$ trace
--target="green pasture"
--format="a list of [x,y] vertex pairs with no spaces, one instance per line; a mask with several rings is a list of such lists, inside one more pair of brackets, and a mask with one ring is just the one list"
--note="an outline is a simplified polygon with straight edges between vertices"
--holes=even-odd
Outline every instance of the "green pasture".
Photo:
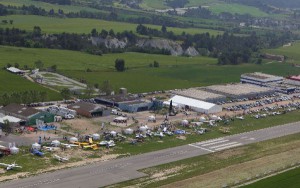
[[52,4],[39,1],[27,0],[0,0],[0,4],[6,5],[6,6],[8,5],[20,7],[24,5],[27,6],[33,5],[37,7],[40,7],[48,11],[52,9],[56,12],[60,9],[64,11],[65,13],[74,12],[86,11],[91,12],[102,12],[99,10],[87,7],[74,6],[70,5],[64,5]]
[[139,5],[144,9],[165,9],[170,7],[166,6],[163,0],[143,0],[143,3]]
[[[112,29],[116,32],[121,32],[126,30],[135,32],[136,30],[137,24],[134,24],[123,22],[107,21],[103,20],[80,18],[65,18],[49,17],[30,15],[11,15],[7,16],[0,16],[0,20],[13,20],[13,24],[4,24],[0,22],[0,27],[4,28],[8,27],[13,28],[11,27],[23,29],[28,31],[32,31],[34,26],[40,26],[43,32],[52,33],[60,33],[64,32],[71,33],[90,33],[93,28],[96,28],[99,32],[103,29],[108,30]],[[176,34],[181,34],[183,31],[190,34],[203,33],[209,32],[212,35],[216,35],[224,33],[222,31],[206,29],[192,28],[183,28],[167,27],[167,31],[172,31]],[[146,25],[149,27],[154,28],[160,30],[162,26],[154,25]]]
[[264,17],[268,16],[268,14],[262,11],[255,7],[248,6],[239,4],[218,3],[211,6],[208,8],[213,12],[217,14],[224,12],[228,12],[232,14],[236,14],[234,13],[241,14],[249,14],[256,17]]
[[217,3],[220,1],[218,0],[189,0],[189,3],[185,6],[188,7],[202,6],[209,5],[214,5],[212,4]]
[[296,43],[292,43],[292,46],[286,47],[282,47],[274,49],[271,49],[265,50],[265,52],[273,54],[282,55],[284,55],[288,57],[288,59],[287,61],[291,63],[300,64],[300,42],[294,42]]
[[290,170],[286,172],[270,177],[259,181],[249,185],[243,187],[246,188],[283,188],[281,187],[290,188],[298,188],[300,184],[300,169],[298,166],[298,168]]
[[[205,57],[179,57],[163,55],[156,55],[136,53],[105,54],[101,56],[92,55],[80,52],[64,50],[36,49],[23,48],[0,46],[0,65],[4,66],[8,63],[19,63],[22,68],[25,64],[30,67],[34,67],[34,62],[40,60],[44,63],[44,67],[49,67],[53,65],[57,65],[58,71],[63,74],[69,77],[78,79],[85,79],[89,83],[93,84],[97,83],[100,84],[105,80],[110,80],[115,89],[122,87],[127,87],[129,91],[134,93],[139,92],[145,92],[157,90],[165,90],[179,88],[184,88],[234,82],[239,82],[240,75],[247,72],[261,71],[261,72],[284,76],[294,74],[300,74],[300,68],[296,68],[289,64],[277,63],[278,62],[266,63],[261,65],[251,64],[218,66],[216,59]],[[124,72],[116,72],[114,66],[114,62],[116,58],[121,58],[125,60],[125,65],[128,69]],[[160,63],[160,68],[150,68],[149,64],[156,60]],[[93,72],[85,72],[88,68]]]
[[[29,81],[22,77],[17,75],[12,74],[5,70],[0,70],[0,78],[1,82],[0,87],[0,96],[4,94],[5,93],[19,92],[26,91],[34,90],[39,91],[46,91],[48,95],[48,100],[57,100],[61,99],[61,98],[60,94],[56,92]],[[0,103],[2,102],[0,97]],[[2,53],[0,53],[1,55],[2,58]],[[1,67],[3,66],[2,64]]]

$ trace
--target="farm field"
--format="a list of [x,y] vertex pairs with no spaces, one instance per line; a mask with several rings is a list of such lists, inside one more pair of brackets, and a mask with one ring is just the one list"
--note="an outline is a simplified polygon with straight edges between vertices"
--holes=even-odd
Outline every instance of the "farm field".
[[282,47],[275,49],[271,49],[265,50],[265,52],[273,54],[282,55],[284,55],[288,57],[288,62],[298,64],[300,64],[300,53],[299,55],[300,49],[300,43],[299,41],[294,43],[293,42],[292,46],[286,47]]
[[99,10],[87,7],[74,6],[68,5],[60,5],[47,3],[39,1],[27,0],[0,0],[0,4],[6,5],[6,6],[8,5],[20,7],[24,5],[27,6],[33,5],[37,7],[40,7],[48,11],[52,9],[56,12],[60,9],[64,11],[65,13],[74,12],[86,11],[93,12],[102,12]]
[[259,181],[249,185],[243,187],[246,188],[279,188],[283,187],[288,188],[295,188],[299,187],[300,183],[300,169],[298,166],[298,168],[282,173]]
[[[40,26],[43,32],[52,33],[60,33],[64,32],[71,33],[86,33],[86,34],[90,33],[93,28],[96,28],[99,32],[103,29],[108,30],[112,29],[116,32],[121,32],[126,30],[135,32],[136,30],[137,24],[126,23],[124,22],[119,22],[100,20],[95,19],[77,18],[61,18],[47,17],[31,15],[12,15],[8,16],[0,16],[0,20],[12,20],[14,21],[12,25],[8,24],[4,24],[0,23],[0,27],[6,28],[6,27],[23,29],[28,31],[32,31],[34,26]],[[174,32],[176,34],[181,34],[183,31],[190,34],[203,33],[209,32],[211,35],[215,35],[222,34],[222,31],[206,29],[192,28],[176,28],[168,27],[167,29]],[[154,28],[160,30],[162,26],[152,25],[146,25],[149,27]]]
[[[4,70],[0,70],[0,78],[1,82],[0,87],[0,96],[4,94],[4,93],[8,93],[17,92],[34,90],[39,91],[46,91],[48,95],[48,100],[57,100],[61,99],[61,98],[60,94],[56,92],[49,89],[43,87],[37,84],[31,82],[20,76],[16,75],[15,75]],[[2,99],[0,97],[0,103]]]
[[[258,71],[285,76],[293,74],[300,74],[300,68],[296,68],[288,64],[274,62],[270,63],[265,63],[261,65],[251,64],[218,66],[216,59],[205,57],[179,57],[163,55],[156,55],[136,53],[105,54],[101,56],[92,55],[80,52],[63,50],[37,49],[22,48],[1,46],[0,51],[1,55],[0,60],[0,65],[4,66],[8,63],[18,63],[22,66],[26,65],[33,68],[35,61],[40,60],[44,63],[44,67],[49,67],[56,64],[59,72],[69,77],[77,79],[83,79],[92,84],[100,84],[105,80],[109,80],[115,89],[122,87],[127,87],[129,91],[134,93],[141,92],[147,92],[157,90],[165,90],[179,88],[186,88],[191,87],[234,82],[239,82],[240,74],[247,72],[251,72]],[[116,72],[114,66],[114,62],[116,58],[121,58],[125,60],[126,67],[129,68],[124,72]],[[159,62],[160,68],[152,68],[148,66],[155,60]],[[93,72],[85,72],[88,68]]]
[[223,12],[229,12],[232,14],[236,14],[234,13],[241,14],[249,14],[256,17],[267,17],[268,15],[268,14],[262,11],[255,7],[247,6],[239,4],[233,4],[235,3],[229,4],[221,3],[217,3],[212,6],[209,7],[209,9],[213,12],[217,14],[219,14]]
[[143,4],[142,2],[141,7],[144,9],[161,9],[170,8],[164,4],[164,1],[160,0],[143,0]]

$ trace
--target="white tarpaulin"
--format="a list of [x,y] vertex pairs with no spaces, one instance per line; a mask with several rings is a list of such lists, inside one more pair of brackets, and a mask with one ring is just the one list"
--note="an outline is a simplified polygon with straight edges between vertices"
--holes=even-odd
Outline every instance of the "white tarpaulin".
[[208,114],[213,113],[217,113],[222,111],[222,107],[218,105],[199,100],[186,97],[175,95],[175,96],[171,98],[168,102],[169,102],[169,104],[172,99],[172,104],[174,104],[174,106],[182,107],[186,107],[186,106],[194,110],[194,111]]
[[11,116],[5,116],[1,118],[0,119],[0,123],[4,123],[5,120],[7,120],[11,123],[18,123],[22,121],[21,119]]

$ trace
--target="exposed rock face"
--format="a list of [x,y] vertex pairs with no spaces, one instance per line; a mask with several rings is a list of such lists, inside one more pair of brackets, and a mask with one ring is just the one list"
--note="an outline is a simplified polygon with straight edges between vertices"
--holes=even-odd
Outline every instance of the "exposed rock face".
[[120,40],[116,38],[108,38],[104,39],[100,37],[91,37],[91,41],[93,45],[103,45],[107,48],[112,49],[120,48],[122,49],[126,47],[128,43],[127,38],[125,38],[121,40]]
[[174,56],[181,55],[182,55],[184,51],[183,50],[181,46],[177,43],[173,41],[165,39],[141,39],[137,42],[136,46],[141,47],[150,47],[154,48],[161,49],[169,50],[171,53],[171,55],[176,55]]
[[[170,51],[171,55],[178,56],[184,55],[191,56],[195,56],[199,55],[199,53],[194,47],[190,47],[185,50],[182,47],[179,43],[166,39],[140,39],[136,42],[135,46],[141,48],[153,48],[162,50],[163,49]],[[106,48],[111,49],[119,49],[117,48],[123,49],[129,46],[134,45],[129,43],[127,39],[127,38],[122,39],[120,40],[116,38],[112,38],[110,37],[103,39],[105,38],[97,37],[91,37],[91,41],[93,45],[104,45]]]
[[185,50],[184,55],[191,56],[198,56],[199,54],[199,52],[193,47],[189,47],[189,48]]

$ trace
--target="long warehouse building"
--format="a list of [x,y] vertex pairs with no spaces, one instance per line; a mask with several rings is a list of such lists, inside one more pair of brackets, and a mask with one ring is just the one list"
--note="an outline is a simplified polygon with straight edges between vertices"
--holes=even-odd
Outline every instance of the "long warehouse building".
[[217,113],[222,111],[222,107],[218,105],[199,100],[181,96],[175,95],[175,96],[170,99],[170,100],[165,102],[166,105],[170,105],[169,104],[172,99],[172,104],[177,107],[180,108],[188,108],[197,112],[208,114],[210,114]]

